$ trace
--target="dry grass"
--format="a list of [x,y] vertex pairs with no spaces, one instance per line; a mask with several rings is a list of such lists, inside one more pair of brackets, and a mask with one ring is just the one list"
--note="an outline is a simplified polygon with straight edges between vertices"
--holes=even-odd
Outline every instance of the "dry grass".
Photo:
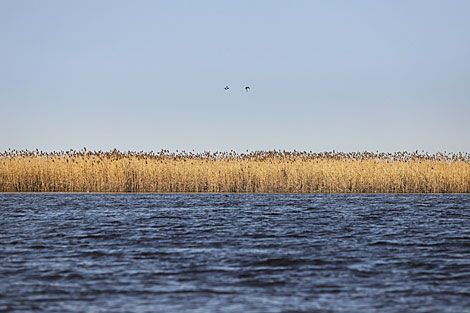
[[470,193],[470,154],[444,154],[440,153],[433,155],[403,152],[390,154],[382,153],[325,153],[272,151],[237,154],[233,152],[196,154],[183,152],[175,154],[165,150],[158,153],[130,152],[123,153],[115,150],[108,152],[87,152],[85,148],[83,151],[75,151],[46,153],[38,151],[8,151],[0,154],[0,192],[237,192],[270,193]]

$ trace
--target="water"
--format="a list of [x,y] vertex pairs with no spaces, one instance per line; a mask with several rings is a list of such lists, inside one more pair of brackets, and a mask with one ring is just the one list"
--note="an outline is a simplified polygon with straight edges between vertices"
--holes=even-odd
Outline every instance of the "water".
[[317,312],[470,312],[470,195],[283,195],[143,194],[0,194],[0,312]]

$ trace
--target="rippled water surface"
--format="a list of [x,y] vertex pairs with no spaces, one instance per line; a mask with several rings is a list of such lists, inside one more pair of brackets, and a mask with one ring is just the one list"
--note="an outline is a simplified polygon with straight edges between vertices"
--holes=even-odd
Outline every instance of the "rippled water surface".
[[151,194],[0,194],[0,311],[8,312],[33,311],[58,312],[400,312],[470,312],[470,195],[337,195]]

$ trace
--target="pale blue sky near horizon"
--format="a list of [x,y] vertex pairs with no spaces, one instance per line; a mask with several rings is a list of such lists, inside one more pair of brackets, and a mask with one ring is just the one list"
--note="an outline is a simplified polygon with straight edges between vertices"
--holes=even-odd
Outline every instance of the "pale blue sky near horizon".
[[[73,149],[104,150],[112,149],[145,151],[165,149],[194,151],[251,150],[374,151],[429,151],[470,152],[470,1],[416,1],[151,1],[19,1],[5,0],[0,2],[0,152],[9,148],[53,151]],[[252,86],[250,92],[244,92],[244,85]],[[232,88],[224,92],[225,84]]]

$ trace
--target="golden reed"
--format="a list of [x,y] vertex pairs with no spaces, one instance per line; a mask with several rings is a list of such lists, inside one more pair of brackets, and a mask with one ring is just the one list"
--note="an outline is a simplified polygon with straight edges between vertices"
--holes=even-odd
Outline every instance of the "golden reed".
[[470,193],[470,155],[466,153],[453,154],[439,153],[431,155],[417,152],[377,153],[364,152],[360,153],[347,153],[327,152],[323,153],[274,151],[259,151],[248,153],[222,152],[197,154],[189,152],[172,153],[167,150],[157,152],[120,152],[116,150],[105,152],[100,151],[90,152],[85,149],[81,151],[51,152],[10,150],[0,154],[0,192],[219,192],[278,193]]

